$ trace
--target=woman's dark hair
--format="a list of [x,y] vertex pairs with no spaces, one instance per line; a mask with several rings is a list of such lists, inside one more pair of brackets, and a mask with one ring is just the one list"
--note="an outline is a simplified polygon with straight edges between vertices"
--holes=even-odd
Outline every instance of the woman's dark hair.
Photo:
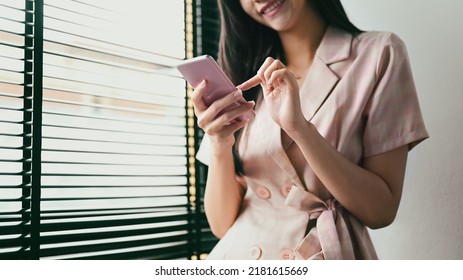
[[[277,32],[257,22],[246,14],[238,0],[218,0],[220,15],[221,28],[219,44],[218,61],[227,75],[228,75],[234,84],[240,84],[254,75],[264,61],[266,57],[270,56],[278,58],[285,62],[284,52]],[[356,35],[362,32],[349,19],[340,1],[341,0],[306,0],[311,2],[311,3],[328,25],[344,30],[352,34]],[[240,158],[237,153],[235,144],[233,151],[236,173],[239,175],[244,175],[243,165]],[[259,89],[256,87],[245,94],[247,100],[256,100]],[[235,135],[236,139],[240,132],[239,130]]]

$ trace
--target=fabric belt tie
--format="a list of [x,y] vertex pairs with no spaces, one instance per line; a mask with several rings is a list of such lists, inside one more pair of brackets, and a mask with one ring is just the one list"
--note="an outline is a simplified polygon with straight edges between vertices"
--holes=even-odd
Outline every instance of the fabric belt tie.
[[317,219],[316,226],[312,228],[299,244],[294,251],[296,259],[323,259],[330,260],[355,259],[352,243],[348,228],[343,216],[340,212],[341,205],[334,199],[330,199],[325,202],[318,197],[297,187],[293,187],[290,191],[286,199],[285,204],[295,209],[309,213],[309,220]]

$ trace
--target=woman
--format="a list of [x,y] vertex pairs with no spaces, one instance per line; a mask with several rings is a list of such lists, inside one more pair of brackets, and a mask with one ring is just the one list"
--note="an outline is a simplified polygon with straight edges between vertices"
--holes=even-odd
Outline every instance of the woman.
[[[220,41],[219,62],[235,84],[240,84],[237,91],[207,107],[201,100],[207,84],[206,80],[194,90],[193,101],[199,125],[207,135],[196,158],[209,165],[209,170],[205,196],[205,210],[213,233],[221,239],[210,254],[208,259],[377,259],[377,257],[365,226],[375,229],[387,226],[394,220],[401,197],[408,151],[428,136],[421,114],[405,47],[402,41],[394,34],[382,32],[362,32],[349,21],[339,0],[247,0],[233,1],[223,0],[219,2],[222,28]],[[218,117],[218,112],[243,95],[253,100]],[[235,121],[236,117],[253,108],[255,103],[256,117],[248,121]]]

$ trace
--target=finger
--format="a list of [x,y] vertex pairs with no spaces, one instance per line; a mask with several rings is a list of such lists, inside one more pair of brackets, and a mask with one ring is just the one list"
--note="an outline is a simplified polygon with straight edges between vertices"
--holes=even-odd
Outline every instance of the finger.
[[255,103],[255,102],[251,101],[242,104],[238,107],[229,111],[223,113],[209,124],[208,129],[211,133],[220,131],[224,127],[231,124],[231,123],[236,122],[238,117],[245,113],[249,111],[254,107]]
[[229,124],[222,129],[221,134],[226,135],[226,136],[234,134],[237,131],[245,126],[249,121],[250,120],[238,120]]
[[240,120],[232,123],[227,126],[224,132],[230,135],[234,133],[246,125],[249,121],[248,119],[243,119],[245,120]]
[[270,77],[268,80],[268,86],[274,88],[282,84],[280,83],[283,82],[285,78],[286,79],[288,74],[288,70],[285,68],[281,69],[279,69],[272,72]]
[[265,80],[268,85],[269,81],[269,80],[273,72],[280,69],[285,68],[285,66],[278,60],[274,60],[267,68],[264,73]]
[[253,101],[248,101],[231,110],[223,112],[216,120],[221,125],[225,125],[233,121],[243,114],[251,110],[255,106],[255,102]]
[[267,81],[265,77],[265,73],[267,69],[267,68],[276,60],[271,57],[267,57],[265,61],[259,69],[257,73],[261,80],[261,84],[264,85],[265,85]]
[[193,92],[192,95],[192,100],[195,111],[200,112],[204,111],[207,107],[203,100],[204,92],[205,94],[207,86],[207,82],[206,80],[202,80],[196,87]]
[[257,75],[254,76],[248,80],[237,86],[237,88],[241,90],[241,91],[245,91],[250,89],[258,85],[262,82],[259,76]]
[[205,111],[203,111],[201,116],[201,120],[198,119],[198,125],[200,125],[203,127],[214,120],[220,112],[222,112],[225,108],[229,106],[235,102],[242,100],[244,101],[241,90],[237,90],[230,94],[229,94],[222,98],[217,100],[210,105]]

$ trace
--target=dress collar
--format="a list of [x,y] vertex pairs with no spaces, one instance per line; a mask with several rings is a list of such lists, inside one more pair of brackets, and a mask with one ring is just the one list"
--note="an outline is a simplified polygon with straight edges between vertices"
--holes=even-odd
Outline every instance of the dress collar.
[[336,28],[331,26],[328,26],[318,48],[317,47],[316,56],[319,58],[327,65],[342,61],[346,59],[350,56],[352,43],[353,35],[345,31]]

